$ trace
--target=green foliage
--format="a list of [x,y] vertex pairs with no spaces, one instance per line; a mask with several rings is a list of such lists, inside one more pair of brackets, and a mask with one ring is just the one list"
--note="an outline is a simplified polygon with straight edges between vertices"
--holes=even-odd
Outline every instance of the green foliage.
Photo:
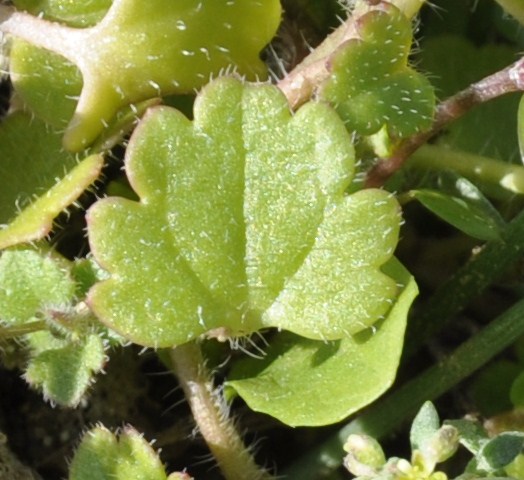
[[433,90],[428,80],[407,65],[412,41],[412,29],[409,21],[401,12],[391,5],[384,5],[384,11],[373,11],[359,18],[357,28],[359,39],[351,39],[341,46],[330,61],[332,72],[320,95],[334,105],[349,129],[363,135],[376,134],[385,124],[390,135],[397,137],[406,137],[425,129],[431,125],[435,100]]
[[[189,92],[205,84],[211,77],[227,67],[235,65],[240,72],[253,79],[264,76],[265,68],[257,56],[275,33],[280,17],[280,5],[278,0],[268,0],[263,4],[254,0],[228,2],[224,1],[203,4],[189,0],[180,1],[174,9],[171,0],[156,0],[145,2],[134,0],[114,0],[103,20],[91,28],[60,30],[41,24],[42,34],[48,36],[47,47],[71,61],[81,71],[82,85],[74,115],[65,133],[64,144],[70,150],[77,151],[86,147],[98,137],[120,108],[155,96]],[[77,95],[80,78],[70,65],[61,66],[58,58],[49,57],[43,52],[29,52],[23,48],[33,48],[22,45],[21,51],[14,51],[11,65],[15,87],[33,109],[41,111],[57,102],[59,111],[51,111],[62,119],[67,113],[68,108],[62,99]],[[53,72],[63,69],[63,75],[47,76],[41,85],[41,71],[46,69]],[[61,32],[68,35],[70,42],[64,44]],[[59,84],[59,88],[48,89],[50,83]],[[67,92],[60,87],[67,84]]]
[[18,8],[26,11],[36,16],[44,15],[44,18],[55,21],[62,21],[73,27],[86,27],[93,26],[101,20],[107,12],[112,3],[112,0],[85,0],[81,2],[73,2],[61,0],[14,0],[13,3]]
[[402,349],[407,313],[417,292],[415,281],[397,261],[387,265],[389,274],[400,284],[405,286],[385,320],[370,329],[352,337],[329,343],[297,338],[290,334],[283,335],[271,345],[263,359],[249,358],[235,364],[226,384],[235,389],[253,410],[265,412],[290,425],[323,425],[339,421],[366,405],[388,388],[394,380]]
[[71,299],[74,294],[75,286],[69,274],[67,263],[59,259],[55,259],[49,255],[43,255],[36,251],[27,248],[19,250],[5,250],[0,257],[0,317],[7,325],[22,323],[32,319],[46,306],[60,306],[69,305]]
[[518,114],[518,121],[517,130],[519,146],[521,160],[524,162],[524,96],[522,96],[519,103]]
[[[524,333],[521,271],[517,262],[524,245],[524,217],[521,198],[524,168],[511,162],[524,150],[523,103],[517,113],[517,95],[483,105],[443,129],[428,145],[419,145],[429,127],[440,127],[442,109],[432,126],[436,93],[443,98],[512,62],[523,44],[516,23],[489,1],[464,6],[453,0],[437,0],[438,14],[428,7],[412,22],[423,0],[366,1],[308,0],[150,0],[16,0],[0,3],[0,68],[8,68],[13,87],[2,83],[0,111],[6,110],[3,95],[12,94],[0,127],[0,312],[0,354],[5,368],[20,368],[23,378],[53,404],[82,408],[62,415],[85,431],[103,418],[121,392],[134,403],[109,414],[111,424],[134,423],[160,440],[168,464],[192,465],[192,452],[179,442],[179,424],[172,428],[163,420],[184,419],[187,409],[170,414],[172,399],[146,398],[159,387],[171,388],[164,376],[151,390],[133,384],[141,396],[127,395],[131,380],[111,373],[110,350],[131,343],[167,349],[148,353],[137,367],[126,361],[124,376],[159,359],[176,374],[199,429],[227,479],[267,479],[270,474],[258,469],[227,416],[236,394],[251,408],[292,426],[317,426],[335,423],[370,405],[324,445],[307,453],[293,479],[318,480],[342,463],[342,442],[347,436],[345,466],[361,479],[442,480],[460,467],[443,465],[461,442],[474,455],[459,479],[508,476],[524,480],[524,435],[519,432],[519,410],[503,413],[481,425],[466,419],[441,423],[434,406],[426,402],[412,424],[410,459],[388,458],[377,441],[427,399],[443,394]],[[136,431],[126,426],[119,436],[99,425],[87,432],[71,462],[69,480],[110,479],[188,480],[189,474],[177,472],[168,477],[159,457]],[[522,366],[507,354],[473,381],[468,411],[492,414],[523,402]],[[46,427],[44,441],[26,437],[39,408],[8,393],[0,380],[0,423],[24,459],[50,457],[29,451],[37,443],[47,444],[53,429]],[[412,162],[381,189],[371,189],[369,173],[383,169],[382,157],[400,161],[417,146]],[[464,324],[472,337],[436,365],[427,355],[411,357],[429,337],[433,352],[462,339]],[[300,429],[288,434],[299,450],[318,444],[326,433]],[[248,432],[260,420],[269,437],[274,424],[248,411],[238,420]],[[246,82],[267,77],[264,60],[284,76],[277,87]],[[399,256],[421,281],[423,294],[409,323],[408,312],[418,291],[415,280],[395,256]],[[107,391],[91,387],[108,362]],[[400,363],[399,385],[390,396],[374,403],[394,382]],[[352,9],[354,16],[338,29],[336,16]],[[447,104],[451,117],[468,104],[456,100]],[[326,37],[294,72],[284,72]],[[56,422],[60,436],[75,438],[74,430]],[[278,40],[261,52],[275,33],[284,10]],[[65,457],[66,445],[56,444],[53,458]],[[403,231],[399,204],[419,200],[406,207]],[[499,1],[512,13],[518,0]],[[461,37],[435,36],[436,31],[454,31]],[[4,445],[0,445],[0,478],[4,470]],[[502,91],[513,82],[500,73]],[[66,478],[64,465],[50,476]],[[493,283],[487,299],[479,293]],[[431,82],[412,67],[429,72]],[[492,45],[503,37],[506,45]]]
[[430,402],[426,402],[417,415],[411,427],[411,443],[412,451],[411,462],[405,459],[394,457],[387,460],[378,442],[369,436],[353,434],[349,436],[343,448],[348,454],[344,461],[345,467],[359,479],[374,479],[385,478],[401,480],[421,480],[425,479],[438,480],[446,480],[447,476],[443,472],[435,471],[436,465],[445,461],[456,452],[459,442],[458,432],[455,427],[448,425],[440,426],[438,414]]
[[[29,353],[24,377],[33,387],[41,389],[45,398],[62,405],[76,406],[92,382],[92,375],[101,370],[106,360],[104,342],[89,313],[72,310],[76,290],[76,286],[71,276],[69,262],[55,255],[44,255],[32,249],[4,250],[0,258],[0,337],[8,337],[11,329],[15,330],[26,325],[37,325],[36,330],[21,337]],[[44,325],[38,325],[38,320],[43,321]],[[43,330],[47,321],[48,330]]]
[[408,192],[407,195],[419,201],[429,210],[445,221],[472,237],[484,240],[491,240],[499,238],[506,225],[502,217],[493,205],[475,185],[464,178],[448,172],[442,172],[433,183],[437,185],[435,189],[422,188]]
[[[2,188],[0,192],[0,222],[6,223],[14,219],[19,210],[28,206],[35,196],[42,196],[56,184],[56,178],[64,177],[64,172],[72,169],[78,163],[74,156],[62,150],[59,133],[47,126],[42,122],[22,112],[16,112],[4,119],[0,127],[0,156],[2,160],[0,171],[3,181]],[[84,174],[78,183],[84,184],[84,188],[96,178],[97,174]],[[60,198],[59,202],[64,208],[71,202]],[[19,174],[24,171],[24,175]]]
[[12,222],[0,231],[0,249],[31,241],[43,239],[52,229],[54,219],[81,195],[85,189],[99,177],[103,162],[102,156],[92,155],[73,168],[65,177],[61,179],[43,195],[35,200],[14,218]]
[[507,467],[517,474],[516,478],[520,478],[518,464],[511,464],[521,453],[524,442],[524,434],[517,432],[504,432],[490,439],[479,424],[469,420],[454,420],[445,422],[444,426],[439,426],[439,419],[434,406],[427,401],[416,416],[411,429],[411,440],[412,452],[411,461],[394,457],[387,459],[376,440],[366,435],[350,435],[344,447],[348,453],[344,462],[346,467],[359,479],[374,479],[385,478],[403,480],[420,480],[424,479],[447,480],[446,474],[435,470],[436,465],[445,461],[454,455],[460,442],[474,455],[465,472],[457,478],[465,479],[472,478],[482,478],[505,477]]
[[[72,461],[70,471],[69,480],[167,480],[163,466],[153,449],[140,434],[130,427],[126,427],[120,434],[118,438],[109,431],[103,427],[97,427],[86,433]],[[176,478],[170,476],[169,479]]]
[[504,468],[511,464],[521,452],[524,445],[524,433],[520,432],[503,432],[491,438],[488,437],[485,432],[479,425],[472,421],[468,420],[456,420],[446,422],[457,429],[459,433],[460,441],[474,456],[467,468],[467,473],[477,475],[483,477],[495,476],[504,472]]
[[32,356],[28,364],[24,377],[31,386],[41,389],[45,398],[61,405],[70,406],[76,406],[83,397],[88,387],[93,383],[93,375],[101,371],[106,360],[104,342],[97,332],[93,334],[86,333],[79,338],[72,341],[67,338],[61,339],[48,332],[36,332],[25,337]]
[[[352,175],[353,150],[343,125],[329,108],[321,104],[309,104],[292,117],[279,91],[272,87],[247,87],[229,78],[210,83],[197,99],[193,124],[174,110],[164,108],[151,112],[136,131],[127,150],[126,167],[128,178],[141,199],[140,203],[119,198],[100,201],[88,214],[90,243],[96,259],[113,277],[91,289],[89,302],[99,318],[123,335],[142,345],[165,346],[180,344],[217,329],[225,336],[245,335],[266,327],[279,327],[313,339],[339,339],[364,329],[386,314],[397,295],[396,282],[378,270],[391,256],[397,240],[400,217],[395,199],[384,191],[366,190],[347,197],[342,194]],[[124,236],[126,243],[117,241]]]

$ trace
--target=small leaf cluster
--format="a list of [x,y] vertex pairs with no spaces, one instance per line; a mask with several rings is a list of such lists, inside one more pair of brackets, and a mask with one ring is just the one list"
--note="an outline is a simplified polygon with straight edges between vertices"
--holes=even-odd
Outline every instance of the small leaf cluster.
[[[24,377],[31,386],[41,389],[45,398],[62,405],[76,406],[93,380],[94,375],[102,370],[107,358],[105,352],[109,344],[109,338],[84,303],[78,303],[79,285],[74,278],[73,265],[62,257],[51,252],[45,254],[30,248],[18,248],[4,251],[0,259],[0,337],[3,341],[16,339],[27,351],[27,358],[19,366],[25,369]],[[13,344],[5,350],[12,358],[16,358],[17,346]]]
[[436,409],[431,402],[426,402],[421,408],[414,420],[411,428],[410,439],[412,454],[410,460],[394,457],[387,459],[380,445],[374,438],[360,434],[351,434],[343,447],[348,453],[344,460],[344,464],[349,471],[359,479],[418,480],[445,480],[449,477],[442,471],[435,470],[437,465],[451,458],[457,451],[459,445],[465,446],[473,455],[462,474],[454,478],[464,480],[487,477],[508,478],[523,478],[523,460],[524,433],[512,431],[502,432],[490,438],[480,424],[473,420],[450,420],[441,425]]
[[190,476],[182,472],[173,472],[168,477],[158,456],[151,446],[137,431],[130,427],[126,427],[119,433],[118,437],[102,426],[98,426],[87,433],[80,444],[71,463],[69,480],[84,480],[90,478],[95,478],[99,480],[192,480]]

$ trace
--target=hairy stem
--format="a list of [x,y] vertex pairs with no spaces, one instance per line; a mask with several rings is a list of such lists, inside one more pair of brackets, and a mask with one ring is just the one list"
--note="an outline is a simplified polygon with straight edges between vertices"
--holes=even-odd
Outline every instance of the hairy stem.
[[363,433],[379,439],[389,433],[408,417],[413,416],[426,400],[433,400],[447,391],[479,368],[512,343],[524,333],[524,300],[521,300],[471,339],[462,344],[453,354],[429,369],[388,396],[377,402],[362,415],[345,426],[318,448],[310,452],[287,470],[284,477],[293,480],[317,480],[325,478],[341,464],[344,454],[342,446],[350,434]]
[[171,349],[170,354],[174,369],[188,401],[194,418],[200,431],[216,460],[226,479],[231,480],[269,480],[274,477],[257,466],[251,454],[244,444],[227,413],[224,401],[219,392],[215,389],[209,372],[207,368],[199,345],[195,341]]
[[59,23],[48,21],[23,12],[19,12],[10,7],[4,5],[0,5],[0,32],[11,35],[26,41],[38,47],[46,49],[63,56],[75,64],[79,64],[79,57],[78,52],[84,48],[87,39],[88,29],[82,29],[72,28]]
[[366,182],[366,187],[381,187],[391,175],[401,168],[410,156],[444,127],[462,116],[474,107],[505,94],[516,91],[524,91],[524,57],[509,66],[473,84],[438,105],[433,126],[429,130],[416,135],[402,142],[392,156],[379,162],[368,174]]
[[47,323],[44,321],[34,321],[18,325],[8,326],[4,326],[0,325],[0,342],[9,340],[10,339],[14,339],[21,336],[39,331],[46,330],[47,328]]

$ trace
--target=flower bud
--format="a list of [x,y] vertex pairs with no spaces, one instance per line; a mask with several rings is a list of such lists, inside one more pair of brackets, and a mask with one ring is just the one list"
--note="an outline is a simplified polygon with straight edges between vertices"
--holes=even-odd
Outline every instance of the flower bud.
[[364,435],[351,434],[342,448],[348,453],[344,460],[345,467],[355,476],[373,476],[379,468],[385,464],[386,460],[384,453],[379,443],[372,437]]

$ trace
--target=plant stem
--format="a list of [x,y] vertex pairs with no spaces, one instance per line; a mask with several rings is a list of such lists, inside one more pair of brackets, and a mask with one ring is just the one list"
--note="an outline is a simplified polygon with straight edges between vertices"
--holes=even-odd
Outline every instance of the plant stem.
[[414,415],[423,402],[437,398],[486,363],[498,353],[515,341],[519,336],[524,334],[524,300],[521,300],[472,338],[460,346],[453,354],[429,369],[388,396],[377,402],[362,415],[345,426],[319,447],[308,453],[285,472],[285,477],[294,480],[318,480],[327,476],[336,468],[341,465],[344,453],[341,447],[351,433],[364,433],[378,439],[389,433],[405,419]]
[[34,321],[18,325],[8,326],[8,327],[0,325],[0,342],[19,337],[27,334],[32,333],[39,331],[46,330],[48,326],[45,321]]
[[513,164],[474,154],[468,152],[451,150],[442,146],[434,145],[422,145],[409,159],[406,165],[418,168],[436,170],[452,170],[457,173],[463,175],[474,182],[479,181],[490,184],[499,185],[505,189],[515,193],[524,194],[524,166]]
[[78,53],[84,50],[88,37],[89,29],[84,29],[72,28],[62,24],[45,20],[23,12],[19,12],[12,8],[4,5],[0,5],[0,32],[12,35],[24,40],[38,47],[46,49],[63,56],[78,66],[83,56]]
[[194,341],[171,349],[170,355],[176,373],[190,406],[194,418],[200,431],[216,460],[226,479],[231,480],[269,480],[273,477],[266,471],[257,466],[250,452],[244,445],[231,420],[228,416],[225,401],[214,387],[210,374],[207,368],[199,345]]
[[406,359],[428,340],[448,325],[455,315],[464,309],[473,299],[478,297],[486,288],[496,280],[524,254],[524,211],[522,211],[510,222],[501,234],[501,238],[486,243],[480,252],[471,258],[469,262],[456,271],[430,298],[420,315],[414,317],[409,326],[403,355]]
[[473,84],[438,105],[434,122],[430,130],[421,133],[407,139],[400,144],[392,156],[379,162],[368,174],[366,182],[366,187],[380,187],[394,173],[401,168],[410,156],[444,127],[462,116],[474,107],[505,94],[516,91],[524,91],[524,57],[504,69]]

